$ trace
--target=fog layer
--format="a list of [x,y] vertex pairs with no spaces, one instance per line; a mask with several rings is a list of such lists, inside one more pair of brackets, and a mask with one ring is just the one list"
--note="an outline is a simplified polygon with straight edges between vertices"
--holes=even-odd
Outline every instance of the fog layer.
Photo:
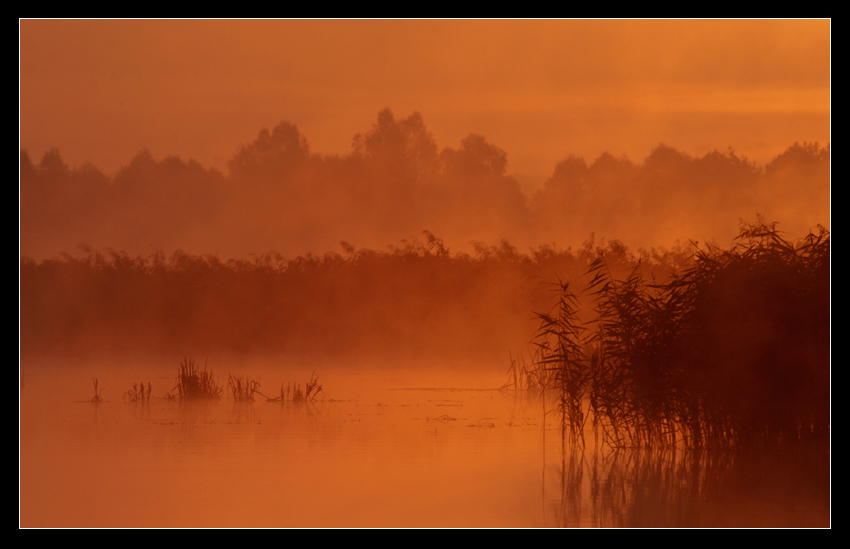
[[[112,177],[90,164],[69,167],[55,148],[36,161],[22,150],[20,172],[20,254],[38,260],[79,252],[79,244],[137,255],[180,250],[194,254],[213,254],[225,258],[244,258],[275,251],[289,258],[308,253],[339,251],[342,240],[358,248],[382,249],[428,231],[442,239],[451,250],[473,252],[473,243],[497,244],[504,238],[524,250],[541,244],[580,245],[591,235],[620,239],[631,248],[673,245],[680,238],[727,242],[736,235],[739,221],[760,213],[790,234],[803,234],[817,223],[829,227],[830,188],[829,147],[798,142],[763,167],[747,160],[746,155],[727,148],[694,158],[669,145],[659,143],[648,157],[639,161],[606,153],[596,158],[581,158],[567,152],[545,181],[529,187],[510,175],[508,153],[482,135],[470,134],[456,145],[438,145],[418,112],[401,119],[385,108],[371,127],[353,137],[349,155],[325,155],[311,151],[307,137],[287,121],[265,130],[232,154],[226,173],[177,157],[156,158],[143,150]],[[521,188],[537,188],[529,195]]]

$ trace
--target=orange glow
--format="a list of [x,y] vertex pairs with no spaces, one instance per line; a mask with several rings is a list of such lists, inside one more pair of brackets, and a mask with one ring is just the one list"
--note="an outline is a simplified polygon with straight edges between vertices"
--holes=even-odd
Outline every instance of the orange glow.
[[559,160],[570,153],[593,158],[604,152],[642,160],[660,141],[699,156],[730,145],[756,162],[765,163],[796,141],[829,143],[830,20],[727,20],[335,21],[149,21],[22,20],[20,24],[21,146],[35,157],[56,146],[72,165],[88,161],[112,173],[145,147],[158,156],[176,154],[222,170],[233,151],[261,129],[285,120],[296,124],[319,154],[348,154],[352,135],[367,128],[377,110],[390,106],[397,114],[421,111],[439,143],[452,147],[468,133],[482,134],[509,153],[511,173],[522,177],[524,187],[537,188]]
[[830,523],[831,373],[831,20],[56,20],[22,19],[19,23],[19,225],[20,523],[21,527],[828,527]]

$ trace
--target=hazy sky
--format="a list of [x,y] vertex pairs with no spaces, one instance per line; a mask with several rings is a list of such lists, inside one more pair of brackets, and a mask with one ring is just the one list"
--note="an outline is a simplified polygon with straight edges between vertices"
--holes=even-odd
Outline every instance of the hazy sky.
[[380,110],[388,106],[400,118],[418,110],[440,146],[456,147],[467,134],[479,133],[508,153],[508,170],[528,186],[538,186],[570,152],[592,160],[605,151],[640,162],[661,141],[693,156],[728,147],[762,164],[796,141],[830,142],[830,20],[194,20],[20,20],[20,145],[37,161],[48,148],[57,147],[71,166],[88,161],[112,174],[145,147],[158,159],[171,154],[223,169],[238,147],[253,140],[261,129],[285,120],[298,126],[315,153],[349,154],[353,136],[370,128]]

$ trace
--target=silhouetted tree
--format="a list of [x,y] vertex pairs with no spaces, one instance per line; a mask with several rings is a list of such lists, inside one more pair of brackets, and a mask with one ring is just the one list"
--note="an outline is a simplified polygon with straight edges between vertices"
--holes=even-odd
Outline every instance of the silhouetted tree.
[[53,148],[45,152],[40,162],[38,170],[40,176],[46,180],[53,182],[60,180],[70,174],[70,170],[67,164],[64,162],[58,149]]
[[228,163],[228,168],[231,175],[238,177],[257,177],[264,178],[280,176],[305,162],[310,156],[309,145],[296,126],[287,122],[281,122],[270,132],[264,128],[253,142],[241,148]]
[[377,121],[368,133],[355,135],[353,142],[354,155],[364,159],[385,174],[398,179],[398,184],[417,182],[434,173],[436,166],[437,146],[432,134],[428,131],[420,114],[416,111],[408,117],[397,121],[391,110],[387,108],[379,113]]

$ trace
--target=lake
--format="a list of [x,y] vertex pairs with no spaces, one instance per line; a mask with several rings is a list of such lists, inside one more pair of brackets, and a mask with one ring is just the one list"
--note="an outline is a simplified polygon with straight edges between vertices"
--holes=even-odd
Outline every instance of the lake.
[[[315,370],[323,390],[313,402],[271,402],[258,395],[253,402],[236,402],[225,392],[220,399],[178,402],[161,398],[174,387],[179,358],[116,363],[78,361],[24,364],[20,396],[20,526],[26,528],[237,528],[536,528],[559,527],[830,527],[830,477],[828,448],[787,452],[613,451],[588,445],[583,451],[562,444],[556,414],[543,414],[553,403],[520,399],[500,389],[506,380],[504,365],[426,364],[298,363],[281,359],[208,362],[223,385],[229,373],[259,379],[264,395],[277,396],[283,383],[305,384]],[[141,381],[153,384],[151,402],[125,402],[124,393]],[[95,376],[104,402],[92,404]]]

